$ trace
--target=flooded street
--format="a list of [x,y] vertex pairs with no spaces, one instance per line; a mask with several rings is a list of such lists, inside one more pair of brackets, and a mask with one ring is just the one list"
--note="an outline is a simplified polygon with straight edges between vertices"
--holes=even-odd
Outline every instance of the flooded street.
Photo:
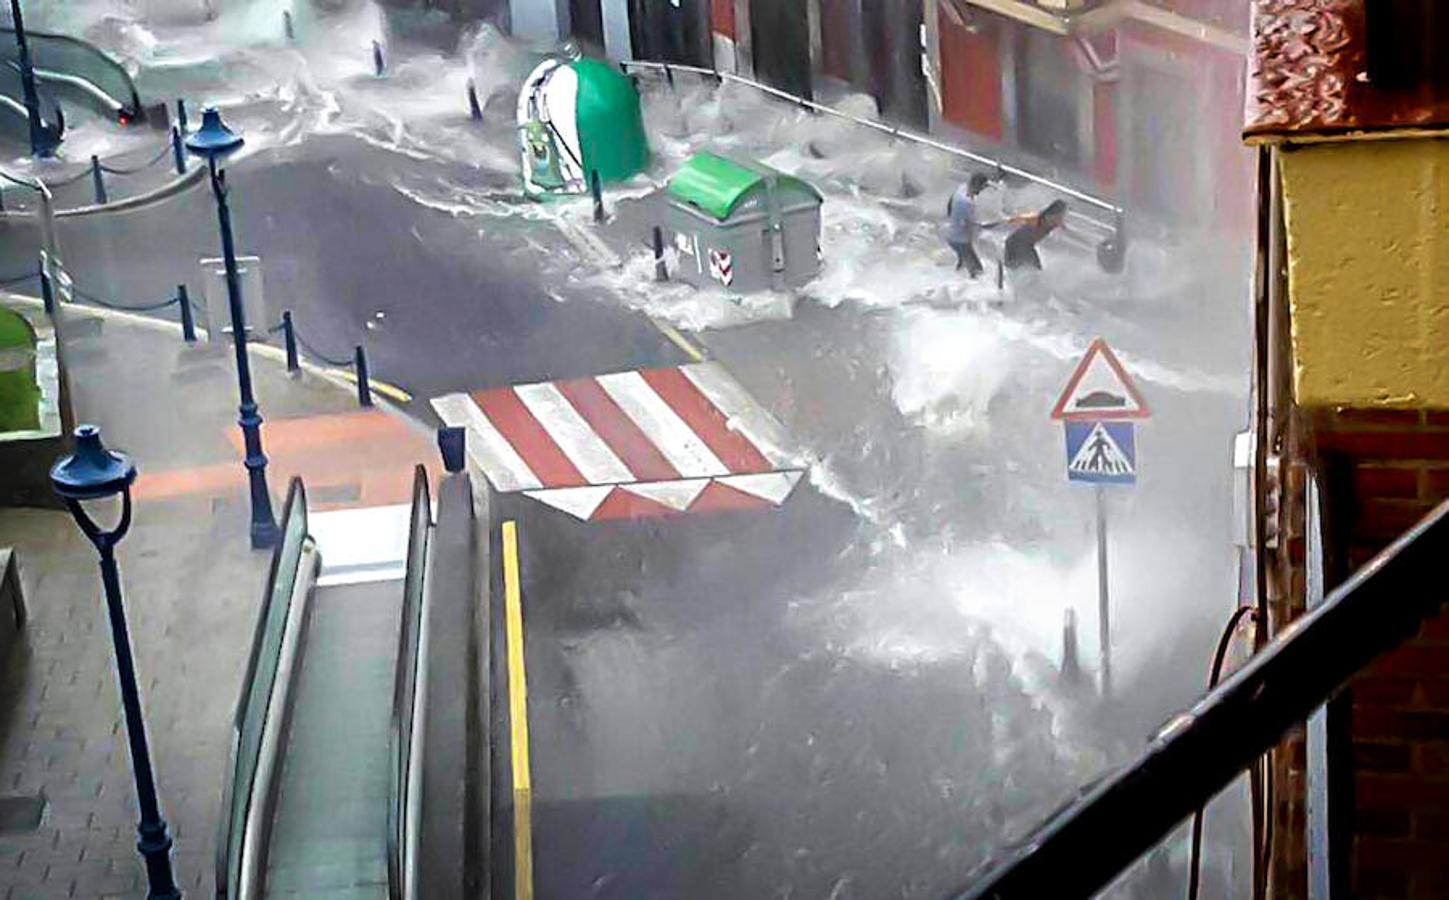
[[[414,395],[405,411],[433,428],[436,396],[713,361],[780,424],[803,477],[777,509],[590,523],[519,493],[494,493],[493,517],[520,523],[527,630],[538,893],[545,897],[937,898],[954,889],[1203,691],[1217,633],[1240,598],[1232,487],[1232,437],[1247,424],[1251,257],[1245,232],[1131,219],[1125,271],[1103,273],[1095,249],[1111,231],[1110,215],[1073,201],[1066,229],[1042,243],[1043,272],[994,277],[1005,227],[982,239],[987,274],[969,280],[940,236],[947,196],[976,168],[937,151],[783,103],[741,85],[641,75],[644,120],[654,157],[648,172],[605,192],[610,222],[595,226],[587,197],[535,204],[521,193],[514,107],[521,80],[549,48],[528,47],[486,26],[453,27],[420,13],[353,1],[337,12],[297,9],[295,45],[282,35],[282,1],[230,2],[209,22],[186,0],[128,6],[73,0],[45,9],[42,24],[81,33],[129,62],[146,97],[220,106],[247,148],[230,166],[241,249],[262,259],[269,310],[290,309],[312,345],[337,356],[366,341],[374,375]],[[656,280],[648,230],[660,219],[659,189],[689,155],[704,148],[751,158],[806,180],[823,194],[822,273],[800,290],[744,296]],[[1109,490],[1114,695],[1097,697],[1097,553],[1092,490],[1067,481],[1062,429],[1049,415],[1078,361],[1098,336],[1109,342],[1153,413],[1137,425],[1137,485]],[[216,252],[211,197],[196,189],[168,203],[117,216],[63,221],[64,258],[77,283],[129,304],[164,295]],[[1243,790],[1209,816],[1206,897],[1240,896],[1248,868]],[[986,219],[1037,211],[1058,195],[1014,178],[990,187],[981,205]],[[84,122],[64,164],[136,143]],[[11,227],[0,250],[0,273],[20,270],[35,251],[35,235]],[[1063,622],[1076,619],[1083,677],[1062,679]],[[1186,851],[1175,846],[1153,876],[1181,882]],[[465,94],[471,78],[484,104],[484,122],[470,121]],[[834,105],[871,117],[873,101],[853,94]],[[373,74],[372,41],[386,45],[387,73]],[[677,329],[697,358],[660,327]]]

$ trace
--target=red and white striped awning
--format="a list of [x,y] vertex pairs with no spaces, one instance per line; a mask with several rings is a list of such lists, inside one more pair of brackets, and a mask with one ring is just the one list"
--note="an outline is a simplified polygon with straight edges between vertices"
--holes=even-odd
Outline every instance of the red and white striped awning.
[[431,402],[446,424],[468,428],[468,453],[498,492],[520,492],[586,521],[781,505],[802,476],[801,468],[786,451],[783,427],[716,362],[683,366],[630,371],[587,378],[537,383],[438,397]]

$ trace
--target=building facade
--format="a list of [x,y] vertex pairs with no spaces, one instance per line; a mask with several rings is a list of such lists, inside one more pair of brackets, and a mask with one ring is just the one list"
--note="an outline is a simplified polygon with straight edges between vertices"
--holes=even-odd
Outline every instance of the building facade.
[[716,64],[722,69],[750,75],[795,94],[825,100],[846,90],[872,95],[885,118],[1006,159],[1118,201],[1139,216],[1174,223],[1245,222],[1251,211],[1251,157],[1234,138],[1242,107],[1242,67],[1247,48],[1247,6],[1235,0],[1176,0],[1154,4],[1129,0],[781,0],[716,2],[712,18]]
[[[1245,135],[1260,153],[1261,259],[1259,391],[1267,413],[1255,425],[1283,477],[1262,509],[1277,540],[1262,549],[1275,629],[1284,627],[1449,496],[1449,225],[1449,68],[1432,51],[1431,36],[1447,33],[1449,10],[1431,2],[1389,4],[1373,0],[1257,0]],[[1272,896],[1284,898],[1439,898],[1449,894],[1449,614],[1443,612],[1352,679],[1326,708],[1280,746],[1274,761]],[[1411,607],[1437,595],[1438,585],[1427,583],[1399,599]]]
[[847,92],[870,95],[886,120],[1000,157],[1100,195],[1114,198],[1139,219],[1176,223],[1246,222],[1251,210],[1251,156],[1234,139],[1242,107],[1242,67],[1247,48],[1247,5],[1235,0],[829,0],[509,0],[513,33],[537,41],[574,39],[611,59],[638,58],[704,66],[749,76],[798,96],[827,103]]

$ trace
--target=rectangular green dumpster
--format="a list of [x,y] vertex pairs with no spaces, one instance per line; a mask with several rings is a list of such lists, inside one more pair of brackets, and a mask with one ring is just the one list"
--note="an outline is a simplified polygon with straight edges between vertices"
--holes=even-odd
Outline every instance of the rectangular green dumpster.
[[680,280],[700,287],[715,283],[739,293],[800,287],[816,276],[821,268],[820,240],[822,195],[809,183],[758,163],[734,160],[704,151],[691,157],[667,183],[664,235],[680,254],[676,274]]

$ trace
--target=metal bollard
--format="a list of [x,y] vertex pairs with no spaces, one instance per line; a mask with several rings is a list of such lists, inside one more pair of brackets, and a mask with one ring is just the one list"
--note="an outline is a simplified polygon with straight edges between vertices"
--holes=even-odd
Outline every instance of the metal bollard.
[[282,313],[282,327],[286,356],[286,365],[288,373],[297,373],[300,369],[298,351],[294,326],[291,311],[287,310]]
[[284,33],[286,39],[290,42],[295,40],[295,34],[292,14],[290,10],[282,10]]
[[92,177],[94,193],[94,200],[97,205],[102,205],[106,204],[108,199],[105,188],[102,169],[97,155],[92,155],[91,159],[92,167]]
[[465,465],[466,429],[459,426],[442,426],[437,431],[437,441],[446,472],[454,473],[462,471]]
[[664,255],[664,245],[662,228],[654,225],[652,233],[653,248],[655,264],[655,281],[664,282],[668,280],[667,264]]
[[1125,266],[1125,255],[1127,251],[1127,237],[1125,233],[1125,223],[1123,214],[1117,213],[1115,221],[1113,234],[1102,241],[1098,246],[1096,252],[1098,264],[1102,271],[1109,274],[1121,274]]
[[53,318],[56,312],[53,286],[47,270],[43,263],[40,273],[40,280],[43,308],[47,315]]
[[593,218],[596,223],[603,223],[606,219],[602,195],[601,181],[598,171],[593,169],[590,176],[590,187],[593,199]]
[[178,98],[176,102],[178,125],[181,133],[184,134],[188,131],[187,113],[184,99]]
[[173,126],[171,130],[171,136],[173,159],[175,168],[178,175],[186,174],[186,156],[181,137],[181,130],[177,127]]
[[5,211],[4,198],[4,189],[3,185],[0,185],[0,213],[3,213]]
[[663,69],[667,83],[672,92],[675,87],[675,82],[672,70],[668,64],[664,62]]
[[177,300],[180,305],[180,317],[184,341],[188,343],[195,343],[196,339],[195,325],[188,290],[186,284],[178,284],[177,289]]
[[382,45],[379,41],[375,40],[372,43],[372,51],[375,75],[380,76],[384,74],[385,67],[385,63]]
[[1080,681],[1081,674],[1078,653],[1076,619],[1074,610],[1068,608],[1065,612],[1062,659],[1060,669],[1060,676],[1064,681],[1074,684]]
[[365,351],[362,345],[356,345],[355,350],[355,370],[357,378],[357,387],[359,404],[364,407],[373,407],[373,399],[370,386],[368,366]]
[[483,119],[483,110],[479,99],[474,81],[470,78],[467,84],[467,94],[470,113],[472,120],[481,122]]

